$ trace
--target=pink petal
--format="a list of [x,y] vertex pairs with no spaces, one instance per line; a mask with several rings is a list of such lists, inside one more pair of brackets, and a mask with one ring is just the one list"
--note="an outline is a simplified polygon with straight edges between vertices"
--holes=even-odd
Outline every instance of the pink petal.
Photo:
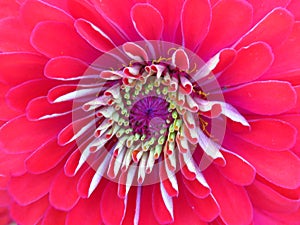
[[234,49],[227,48],[229,49],[222,49],[219,56],[219,61],[215,68],[214,68],[212,72],[215,74],[216,74],[223,71],[224,70],[228,67],[233,63],[237,53],[236,52]]
[[[45,76],[52,79],[63,80],[81,79],[84,75],[89,66],[88,64],[76,58],[74,58],[66,56],[61,56],[63,57],[58,57],[50,59],[46,65],[45,68]],[[92,71],[96,74],[98,72],[94,71]]]
[[252,144],[271,150],[287,150],[291,148],[295,145],[296,141],[297,130],[290,124],[280,120],[274,119],[259,119],[255,120],[249,121],[251,128],[250,132],[237,133],[235,135],[244,140]]
[[269,0],[264,0],[263,2],[259,0],[247,0],[252,4],[254,11],[253,9],[254,18],[254,22],[256,22],[266,15],[268,13],[273,9],[280,6],[285,7],[289,2],[289,0],[275,0],[277,1]]
[[69,101],[60,103],[49,103],[48,98],[43,96],[44,97],[39,97],[32,100],[31,100],[26,109],[26,114],[28,119],[31,120],[39,120],[48,118],[52,118],[61,116],[66,115],[72,112],[72,109],[73,103]]
[[29,39],[30,35],[30,31],[23,23],[23,22],[16,18],[10,17],[8,17],[0,20],[0,51],[7,52],[25,51],[26,52],[36,52],[32,46],[30,44]]
[[58,83],[59,82],[46,79],[38,79],[34,80],[30,80],[14,87],[10,89],[7,93],[6,98],[9,104],[13,107],[24,112],[30,100],[34,98],[39,96],[43,96],[47,94],[48,90],[52,88],[58,84]]
[[90,198],[84,199],[80,199],[76,206],[72,209],[69,212],[67,216],[66,223],[64,224],[69,225],[80,224],[97,225],[102,224],[102,220],[100,212],[100,200],[103,190],[99,189],[96,189],[96,190]]
[[212,20],[209,32],[207,36],[203,42],[199,51],[198,50],[198,55],[202,56],[204,59],[208,59],[219,51],[219,50],[232,44],[243,34],[248,31],[252,24],[252,8],[250,4],[245,1],[231,0],[222,0],[217,3],[214,7],[212,11]]
[[231,86],[240,84],[252,81],[258,78],[268,70],[271,65],[273,61],[273,55],[270,47],[266,44],[262,42],[256,42],[249,46],[242,48],[238,51],[234,62],[222,73],[220,77],[218,77],[218,81],[221,86]]
[[[147,186],[143,186],[142,189],[141,199],[140,212],[140,218],[143,220],[143,225],[159,225],[159,224],[155,218],[155,217],[152,206],[152,201],[153,185],[149,185]],[[148,218],[146,219],[142,219],[143,218]]]
[[118,197],[117,193],[118,191],[118,187],[117,183],[109,182],[103,191],[102,197],[100,202],[101,214],[104,223],[108,225],[121,224],[122,221],[126,211],[125,200]]
[[275,73],[280,73],[292,70],[299,69],[300,53],[299,55],[300,49],[300,44],[299,46],[300,38],[300,22],[295,22],[294,26],[292,31],[288,37],[288,39],[275,49],[273,51],[275,58],[274,62],[271,68],[268,72],[268,74]]
[[207,180],[212,190],[214,196],[216,200],[220,207],[220,216],[226,225],[227,224],[235,225],[242,224],[248,224],[252,221],[252,217],[253,211],[251,203],[246,192],[243,187],[237,186],[226,180],[217,170],[210,166],[204,173]]
[[31,42],[35,49],[41,53],[51,58],[53,57],[62,56],[66,55],[81,59],[89,62],[93,61],[99,56],[99,52],[93,48],[80,37],[72,27],[64,23],[58,22],[46,21],[48,22],[40,22],[34,29],[31,36]]
[[256,172],[269,181],[281,187],[293,189],[293,188],[297,188],[300,184],[300,159],[296,155],[289,151],[281,151],[279,152],[266,150],[260,147],[251,144],[236,138],[227,136],[225,140],[224,145],[229,149],[237,153],[244,158],[256,168]]
[[77,184],[81,174],[79,173],[74,177],[68,177],[65,175],[63,170],[61,170],[57,176],[56,176],[51,185],[49,193],[49,201],[55,208],[60,210],[67,211],[73,208],[77,203],[79,199],[79,196],[77,190]]
[[92,46],[96,49],[102,52],[106,52],[112,50],[115,46],[115,45],[108,35],[110,35],[111,34],[106,34],[99,28],[90,22],[82,19],[77,19],[74,25],[76,30],[83,39],[84,39]]
[[27,170],[32,173],[39,174],[44,173],[48,171],[58,165],[71,150],[72,150],[73,146],[71,145],[63,146],[65,147],[58,146],[56,137],[44,144],[36,150],[27,158],[25,162]]
[[67,213],[62,211],[60,211],[56,209],[51,207],[50,209],[49,207],[45,214],[43,218],[43,220],[42,225],[54,225],[52,224],[59,225],[65,225],[65,222]]
[[182,32],[183,46],[193,50],[203,41],[206,36],[208,32],[211,20],[211,8],[210,4],[208,0],[186,0],[184,3],[181,14],[181,28]]
[[9,89],[9,87],[8,86],[1,83],[0,84],[0,109],[1,107],[0,115],[0,119],[6,121],[12,119],[21,114],[22,113],[18,111],[8,105],[6,99],[5,95]]
[[167,208],[163,199],[160,187],[160,185],[158,184],[153,187],[152,202],[152,206],[155,217],[158,222],[158,223],[162,224],[171,223],[173,222],[172,214],[171,216],[170,213]]
[[2,18],[10,16],[16,16],[18,14],[19,8],[20,7],[18,3],[14,1],[7,0],[3,0],[1,3],[0,14],[0,18]]
[[[163,40],[168,41],[174,41],[175,37],[175,33],[176,31],[180,21],[180,17],[178,16],[178,12],[180,12],[183,4],[185,0],[166,0],[162,1],[152,0],[150,2],[154,7],[158,9],[161,14],[164,21]],[[169,6],[172,5],[172,7]]]
[[130,12],[135,3],[136,2],[132,0],[124,1],[120,4],[119,0],[102,0],[101,2],[99,1],[94,1],[94,4],[96,8],[99,12],[104,14],[103,17],[108,20],[112,22],[123,34],[128,37],[128,40],[135,41],[140,39],[134,28],[130,15]]
[[257,25],[241,38],[235,46],[236,49],[249,45],[254,42],[261,41],[268,43],[271,47],[275,47],[281,44],[288,36],[291,31],[294,24],[294,19],[292,14],[285,9],[281,8],[276,8],[260,21]]
[[[0,53],[0,70],[1,76],[0,80],[6,84],[15,85],[28,81],[28,80],[42,78],[43,76],[43,71],[46,60],[45,58],[39,55],[31,53]],[[17,76],[12,76],[12,74],[17,74]]]
[[186,193],[186,197],[189,204],[192,208],[194,212],[198,215],[201,220],[209,222],[213,221],[218,215],[219,215],[220,211],[218,204],[216,202],[212,197],[212,195],[210,195],[204,198],[198,198],[192,195],[191,193],[187,192]]
[[18,204],[23,205],[27,205],[32,203],[40,199],[46,195],[49,191],[50,187],[50,185],[53,181],[54,177],[57,176],[59,170],[61,170],[61,165],[60,165],[55,168],[42,174],[36,175],[28,173],[26,173],[23,175],[16,177],[12,177],[8,187],[8,190],[12,197]]
[[21,17],[23,22],[31,29],[39,22],[48,20],[67,23],[71,25],[72,24],[74,19],[72,17],[62,10],[56,7],[54,7],[46,3],[40,1],[34,0],[29,0],[24,3],[21,8]]
[[247,191],[249,195],[254,206],[262,210],[265,210],[277,213],[284,213],[293,212],[297,210],[300,205],[300,203],[298,199],[290,199],[283,196],[268,186],[256,180],[253,184],[247,187]]
[[300,17],[300,2],[297,0],[291,0],[287,7],[287,8],[295,17],[295,19],[299,21]]
[[237,87],[224,92],[224,96],[227,102],[234,105],[242,108],[250,112],[258,114],[266,115],[270,115],[279,114],[287,111],[295,106],[296,100],[296,94],[294,89],[288,82],[274,81],[259,81],[243,85]]
[[[106,18],[100,13],[95,9],[99,7],[98,5],[99,3],[94,1],[92,5],[89,1],[85,0],[71,0],[73,1],[68,1],[68,8],[74,18],[79,19],[79,18],[83,19],[87,21],[92,21],[95,25],[103,30],[104,33],[109,34],[110,38],[118,45],[120,45],[126,41],[124,39],[117,30],[114,28],[112,24],[108,22]],[[110,10],[115,10],[115,5],[112,9]],[[104,8],[102,7],[99,8],[100,12],[101,10],[100,8]]]
[[40,221],[44,214],[47,208],[49,207],[48,196],[45,196],[45,197],[27,206],[21,206],[16,203],[11,204],[11,209],[10,209],[13,220],[19,224],[29,225],[36,224]]
[[210,194],[211,190],[207,187],[206,187],[197,180],[198,179],[190,180],[186,179],[183,175],[182,177],[181,175],[183,183],[186,189],[192,194],[196,197],[198,198],[202,198],[206,197]]
[[277,220],[277,221],[272,218],[266,214],[265,215],[263,210],[260,211],[256,209],[254,209],[254,213],[253,224],[256,225],[264,224],[265,225],[275,225],[273,224],[280,225],[286,225],[286,223],[279,223],[281,222]]
[[229,151],[222,150],[222,154],[226,161],[226,165],[223,167],[218,167],[218,169],[222,175],[228,179],[230,181],[235,184],[243,186],[248,185],[252,183],[255,177],[256,173],[255,168],[241,157]]
[[[19,153],[32,151],[36,149],[43,144],[55,136],[61,128],[65,126],[69,119],[64,117],[65,118],[52,119],[35,122],[28,121],[23,115],[10,121],[0,128],[0,144],[2,149],[8,152],[13,153]],[[35,137],[33,141],[32,137]],[[52,125],[55,124],[55,126]]]
[[11,200],[10,196],[7,192],[6,190],[0,190],[0,207],[6,207],[10,204]]
[[159,11],[151,5],[149,4],[137,4],[132,7],[131,12],[131,18],[135,28],[138,34],[142,37],[147,40],[158,40],[161,38],[163,30],[164,24],[163,18],[162,17]]
[[24,162],[25,160],[29,155],[29,153],[17,154],[6,154],[2,151],[0,151],[0,173],[9,177],[11,175],[18,175],[23,174],[27,171],[26,170]]
[[[195,211],[197,210],[191,208],[191,205],[188,204],[188,200],[184,194],[183,193],[176,198],[174,198],[174,223],[171,223],[175,225],[189,224],[206,225],[207,223],[203,221],[201,217],[199,218]],[[208,208],[211,205],[207,205]],[[200,201],[202,200],[201,198]]]
[[291,83],[293,85],[300,85],[300,69],[294,69],[296,70],[282,71],[278,73],[268,73],[264,75],[259,79],[261,80],[274,80],[287,81]]

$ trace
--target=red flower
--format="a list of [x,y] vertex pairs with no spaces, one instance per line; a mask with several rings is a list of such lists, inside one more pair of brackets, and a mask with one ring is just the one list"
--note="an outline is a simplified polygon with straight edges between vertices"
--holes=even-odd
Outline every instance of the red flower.
[[298,0],[264,1],[222,0],[218,1],[208,0],[123,1],[115,0],[20,0],[16,2],[0,0],[1,9],[0,34],[0,118],[3,124],[0,130],[0,207],[4,208],[5,220],[0,210],[0,224],[8,224],[7,208],[14,221],[21,225],[44,224],[96,224],[212,224],[244,225],[251,224],[300,224],[300,154],[299,150],[300,106],[298,96],[300,89],[300,22]]

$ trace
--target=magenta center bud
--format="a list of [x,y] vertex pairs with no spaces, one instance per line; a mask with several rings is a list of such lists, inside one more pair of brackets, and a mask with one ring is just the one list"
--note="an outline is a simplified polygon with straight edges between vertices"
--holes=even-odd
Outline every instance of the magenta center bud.
[[169,103],[162,98],[154,96],[150,96],[143,98],[135,103],[132,108],[130,112],[129,120],[130,122],[130,126],[133,130],[134,134],[146,135],[147,139],[149,135],[153,135],[162,129],[166,124],[168,120],[170,122],[171,114],[168,110]]

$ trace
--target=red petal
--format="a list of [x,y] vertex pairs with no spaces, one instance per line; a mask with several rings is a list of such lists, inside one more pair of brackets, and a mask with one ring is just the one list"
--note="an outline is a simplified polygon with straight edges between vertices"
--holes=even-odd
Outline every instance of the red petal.
[[288,82],[274,81],[261,81],[257,82],[253,82],[248,84],[242,85],[224,92],[224,96],[227,102],[234,105],[242,108],[253,113],[265,115],[270,115],[279,114],[287,111],[295,106],[296,100],[296,94],[294,89]]
[[300,19],[300,2],[297,0],[291,0],[288,6],[287,5],[287,9],[295,16],[295,19],[299,21]]
[[234,134],[244,140],[252,144],[271,150],[287,150],[291,148],[295,145],[296,141],[297,130],[288,123],[280,120],[274,119],[259,119],[255,120],[249,121],[251,127],[251,131],[247,132],[240,133]]
[[245,186],[243,185],[248,185],[252,183],[255,177],[256,172],[254,168],[246,161],[242,158],[235,154],[228,151],[223,150],[222,153],[226,161],[226,165],[223,167],[218,167],[218,169],[222,175],[228,179],[230,181],[238,185]]
[[99,56],[99,52],[94,49],[81,38],[72,27],[64,23],[58,22],[46,21],[48,22],[41,22],[37,25],[35,27],[32,33],[31,38],[32,45],[40,52],[51,58],[53,57],[62,56],[66,55],[81,59],[89,62],[93,61]]
[[253,184],[247,187],[247,190],[252,202],[255,207],[261,209],[261,210],[265,210],[277,213],[284,213],[293,212],[297,210],[300,205],[300,203],[298,199],[289,199],[281,195],[266,185],[256,180]]
[[216,74],[223,71],[224,70],[233,63],[236,56],[236,51],[233,49],[224,49],[220,51],[219,61],[215,68],[214,68],[212,72],[215,74]]
[[253,224],[256,225],[261,225],[259,224],[268,225],[286,225],[286,223],[280,223],[280,221],[276,220],[265,214],[264,215],[264,211],[260,211],[254,208],[254,213]]
[[163,30],[164,24],[164,22],[162,17],[159,11],[151,5],[149,4],[137,4],[132,7],[131,12],[131,18],[133,23],[136,30],[140,36],[147,40],[158,40],[161,38]]
[[27,170],[32,173],[38,174],[43,173],[53,168],[59,164],[63,159],[71,150],[74,147],[69,145],[62,147],[57,144],[57,139],[55,138],[44,144],[34,152],[27,158],[25,162]]
[[[278,73],[268,73],[264,75],[259,79],[261,80],[274,80],[287,81],[291,83],[293,85],[300,85],[300,69],[294,69],[296,70],[282,71]],[[299,110],[299,107],[298,108]]]
[[35,122],[29,121],[23,116],[10,121],[0,128],[0,144],[2,149],[8,152],[13,153],[19,153],[33,151],[56,135],[57,135],[58,131],[68,123],[69,118],[63,117],[56,119],[52,119]]
[[158,225],[160,224],[156,221],[155,216],[153,213],[152,203],[153,187],[155,185],[149,185],[147,186],[143,186],[142,188],[141,201],[139,218],[141,219],[138,219],[144,223],[141,224],[146,225]]
[[221,76],[217,78],[221,86],[231,86],[240,84],[252,81],[258,78],[268,70],[271,65],[273,61],[273,55],[270,47],[266,44],[262,42],[257,42],[249,46],[241,49],[237,53],[235,61],[221,74]]
[[[174,223],[171,224],[177,225],[188,224],[207,225],[207,223],[203,222],[202,218],[197,216],[197,215],[195,211],[197,210],[191,208],[191,206],[189,205],[185,195],[183,193],[176,198],[174,198]],[[210,207],[210,205],[207,205],[207,207]]]
[[299,69],[300,53],[299,55],[300,49],[300,44],[299,46],[300,38],[300,22],[296,22],[294,25],[292,33],[289,35],[287,40],[278,47],[275,49],[273,51],[275,58],[274,62],[271,68],[268,72],[268,74],[276,73],[280,73],[292,70]]
[[108,35],[110,35],[111,34],[106,34],[99,28],[90,22],[82,19],[77,19],[79,20],[76,20],[74,25],[76,30],[81,36],[84,39],[92,46],[98,50],[102,52],[106,52],[111,50],[113,49],[115,45],[112,41]]
[[43,221],[41,225],[65,225],[65,222],[67,213],[62,211],[60,211],[56,209],[51,207],[46,212],[44,216]]
[[15,201],[22,205],[27,205],[32,203],[40,199],[46,195],[49,191],[50,187],[50,185],[53,181],[54,177],[59,173],[57,172],[61,169],[61,165],[45,173],[37,175],[27,173],[23,175],[16,177],[12,177],[8,187],[8,190],[12,197]]
[[131,9],[135,3],[136,2],[132,0],[124,1],[120,4],[119,0],[102,0],[101,2],[99,1],[94,2],[96,8],[99,12],[104,13],[104,17],[108,20],[113,22],[113,24],[117,26],[118,29],[127,36],[129,40],[134,41],[138,40],[140,39],[133,26],[132,21],[130,17],[130,13]]
[[[45,58],[39,55],[31,53],[0,53],[0,69],[1,75],[0,80],[5,83],[11,85],[16,85],[33,79],[42,78],[43,74],[44,66],[46,62]],[[14,76],[11,75],[14,74]]]
[[[63,57],[58,57],[50,59],[48,62],[45,67],[45,76],[49,77],[49,78],[61,80],[76,79],[80,79],[85,73],[89,66],[88,64],[78,59],[66,56],[61,56]],[[96,71],[94,71],[95,73],[96,75]]]
[[275,47],[281,44],[288,36],[292,29],[294,23],[294,19],[292,14],[285,9],[281,8],[277,8],[271,12],[264,18],[251,30],[239,40],[235,48],[239,49],[240,48],[249,45],[254,42],[259,41],[267,42],[270,46]]
[[14,109],[7,104],[6,98],[5,96],[9,88],[8,86],[1,83],[0,84],[0,109],[1,107],[0,115],[0,119],[6,121],[14,118],[21,114],[21,112],[19,112]]
[[210,58],[211,56],[215,54],[221,49],[230,45],[235,41],[243,34],[248,31],[252,23],[252,8],[250,4],[245,1],[233,0],[224,0],[218,2],[214,7],[212,11],[212,20],[209,32],[202,44],[198,54],[206,59]]
[[9,90],[6,97],[10,105],[15,108],[22,111],[25,111],[26,107],[30,100],[34,98],[39,96],[43,96],[47,94],[48,90],[52,88],[58,84],[58,83],[59,82],[46,79],[39,79],[35,80],[30,80],[14,87]]
[[[87,21],[92,21],[97,27],[102,29],[104,33],[109,34],[110,38],[118,45],[120,45],[125,42],[125,41],[118,31],[112,26],[112,24],[107,21],[102,14],[95,10],[97,9],[99,3],[94,1],[92,5],[88,0],[68,0],[68,8],[71,13],[72,16],[77,19],[79,18],[83,19]],[[113,8],[109,9],[114,11],[117,5],[113,5]],[[101,11],[101,10],[102,6],[100,6],[99,11]],[[123,2],[122,5],[124,4]]]
[[17,154],[6,154],[2,151],[0,151],[0,174],[7,175],[7,176],[14,175],[18,175],[23,174],[26,172],[26,168],[24,163],[25,159],[29,156],[29,153]]
[[28,105],[26,109],[26,114],[28,119],[31,120],[38,120],[50,118],[53,118],[66,115],[72,112],[72,109],[73,103],[70,101],[59,103],[49,103],[48,98],[43,96],[44,97],[39,97],[32,100]]
[[8,17],[0,20],[0,51],[7,52],[15,52],[19,51],[32,52],[36,52],[32,47],[30,44],[29,39],[30,35],[30,31],[23,23],[23,22],[16,18],[10,17]]
[[211,190],[207,187],[206,187],[200,183],[197,179],[191,180],[186,179],[184,176],[181,176],[184,184],[185,188],[187,188],[189,192],[193,194],[194,196],[198,198],[202,198],[206,197],[210,194]]
[[100,202],[101,214],[104,223],[108,225],[121,224],[122,221],[126,211],[126,207],[125,202],[126,200],[119,198],[117,194],[118,192],[118,184],[111,182],[109,182],[103,191],[102,197]]
[[173,221],[172,215],[170,215],[170,213],[167,208],[163,199],[161,191],[160,186],[161,185],[157,184],[153,187],[152,202],[152,206],[155,217],[157,221],[161,224],[163,224],[172,223]]
[[6,207],[10,204],[11,200],[10,196],[7,192],[6,190],[0,190],[0,207]]
[[[163,1],[151,0],[150,3],[159,10],[164,20],[163,40],[168,41],[174,41],[176,31],[180,21],[180,18],[177,13],[181,11],[184,0],[165,0]],[[172,7],[169,6],[171,5]]]
[[300,185],[300,159],[296,155],[289,151],[282,151],[278,152],[266,150],[264,149],[233,137],[227,136],[225,140],[224,144],[227,148],[236,152],[244,158],[254,166],[258,174],[259,174],[270,182],[282,187],[291,189],[296,188]]
[[79,196],[77,190],[77,184],[81,174],[79,173],[74,177],[68,177],[65,175],[63,170],[60,171],[60,172],[53,181],[53,182],[50,189],[49,197],[49,201],[53,207],[60,210],[67,211],[73,208],[77,203],[79,199]]
[[67,23],[71,25],[73,22],[73,18],[67,14],[62,10],[56,7],[54,7],[43,2],[35,0],[29,0],[24,3],[21,8],[21,13],[22,21],[31,29],[39,22],[49,20]]
[[96,190],[90,198],[84,199],[80,199],[77,205],[68,213],[66,221],[66,225],[72,225],[76,224],[85,225],[83,224],[92,225],[96,225],[103,224],[100,212],[100,199],[103,192],[103,189],[96,189]]
[[18,14],[19,8],[19,4],[17,2],[9,0],[2,0],[0,10],[0,18],[4,18],[10,16],[16,16]]
[[186,0],[184,3],[181,14],[181,26],[183,38],[183,45],[189,49],[194,50],[204,39],[208,32],[211,20],[211,8],[210,4],[208,0]]
[[254,18],[254,22],[256,22],[259,20],[273,9],[277,7],[283,6],[284,7],[288,4],[289,0],[275,0],[277,1],[269,0],[264,0],[263,2],[260,0],[247,0],[252,4],[254,11],[253,9]]
[[31,225],[36,224],[40,221],[44,214],[47,208],[49,207],[48,196],[45,196],[45,197],[27,206],[20,206],[15,203],[12,204],[10,209],[12,218],[16,223],[24,225]]
[[248,224],[252,221],[252,217],[253,211],[251,203],[246,192],[243,187],[237,186],[226,180],[217,170],[210,167],[204,172],[207,180],[212,190],[214,196],[220,207],[220,216],[225,223],[233,225],[244,224]]

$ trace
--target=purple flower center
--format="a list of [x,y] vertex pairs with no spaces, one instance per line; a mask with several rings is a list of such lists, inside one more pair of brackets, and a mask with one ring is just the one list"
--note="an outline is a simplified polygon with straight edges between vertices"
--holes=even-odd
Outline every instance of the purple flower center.
[[171,114],[168,110],[169,103],[162,98],[154,96],[149,96],[139,100],[135,103],[130,111],[129,122],[134,134],[146,135],[146,137],[151,136],[158,132],[163,128],[166,127],[166,123],[170,122]]

